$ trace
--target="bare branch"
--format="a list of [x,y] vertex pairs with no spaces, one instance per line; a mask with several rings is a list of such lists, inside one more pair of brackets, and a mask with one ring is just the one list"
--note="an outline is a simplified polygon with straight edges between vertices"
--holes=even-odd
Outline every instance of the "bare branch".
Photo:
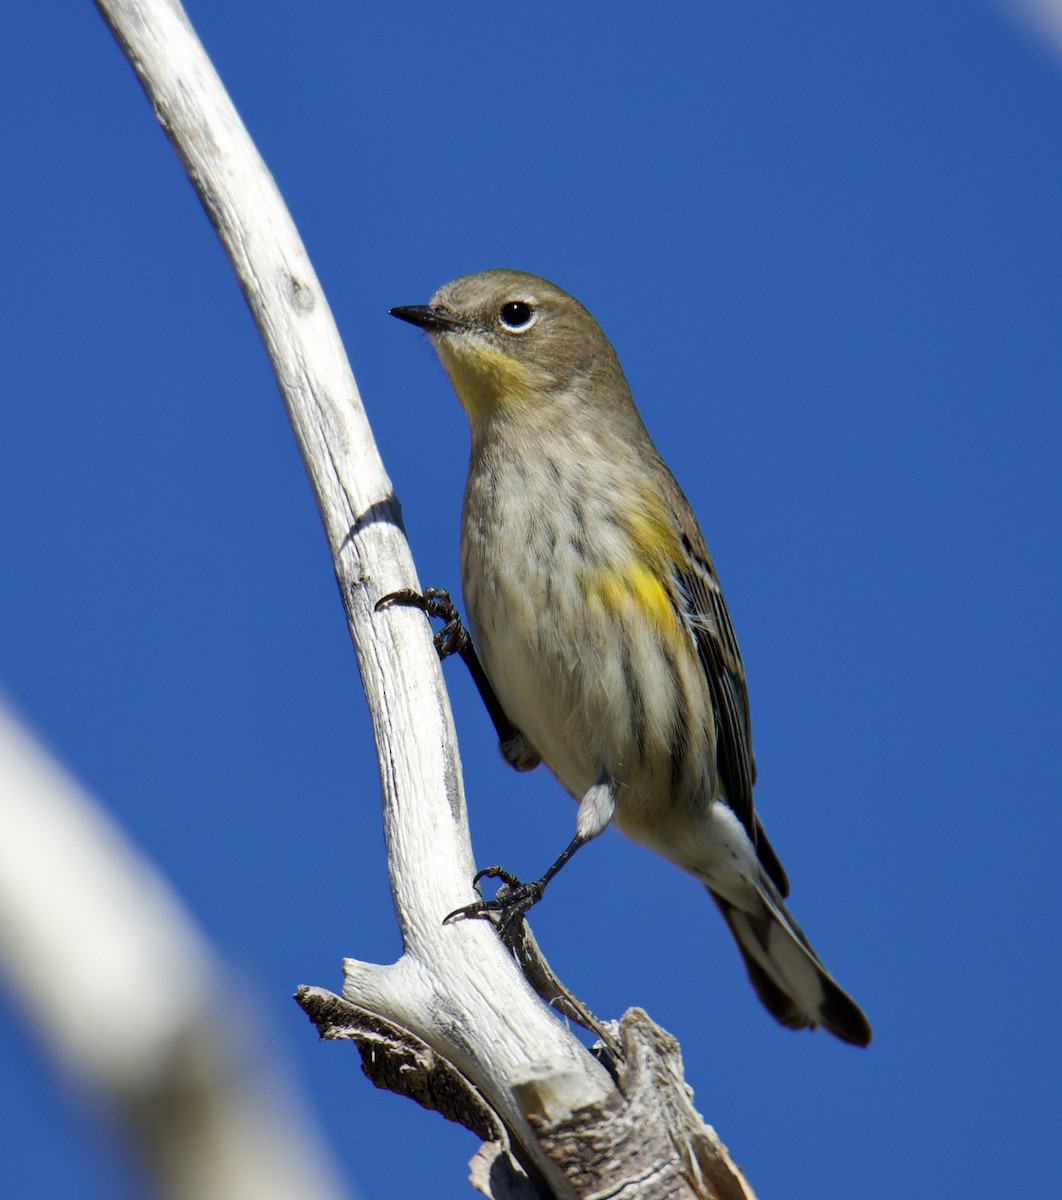
[[406,952],[398,963],[385,967],[348,961],[346,995],[354,1002],[403,1026],[440,1051],[487,1092],[506,1123],[534,1145],[515,1088],[535,1079],[561,1113],[600,1100],[613,1090],[607,1074],[536,998],[488,925],[474,921],[442,926],[445,914],[474,899],[469,882],[474,872],[452,717],[427,624],[421,614],[397,609],[375,617],[372,604],[389,590],[418,585],[391,484],[375,449],[361,401],[323,293],[281,197],[179,5],[171,0],[96,0],[98,6],[136,71],[233,264],[276,373],[325,526],[370,707],[378,749],[393,894]]
[[[405,949],[399,962],[384,966],[346,960],[345,1007],[310,988],[302,1000],[335,1037],[345,1022],[364,1055],[398,1054],[411,1066],[412,1089],[452,1116],[471,1094],[481,1097],[500,1132],[490,1156],[476,1156],[477,1186],[517,1196],[522,1168],[544,1195],[605,1195],[586,1175],[581,1145],[609,1146],[609,1128],[652,1134],[671,1166],[657,1168],[654,1179],[701,1176],[701,1142],[678,1131],[675,1145],[661,1122],[680,1112],[681,1102],[657,1097],[640,1112],[630,1111],[608,1070],[542,1005],[487,921],[442,922],[445,915],[471,902],[472,857],[453,723],[436,655],[423,614],[399,607],[374,616],[373,603],[389,592],[418,585],[393,491],[378,455],[326,300],[279,194],[176,0],[95,0],[132,64],[229,254],[273,365],[325,526],[370,709],[379,757],[385,831],[394,900]],[[608,1195],[738,1195],[722,1191],[640,1190],[640,1182],[619,1184],[623,1155],[611,1173]],[[686,1097],[676,1056],[656,1073]],[[410,1072],[378,1069],[373,1078],[396,1082]]]

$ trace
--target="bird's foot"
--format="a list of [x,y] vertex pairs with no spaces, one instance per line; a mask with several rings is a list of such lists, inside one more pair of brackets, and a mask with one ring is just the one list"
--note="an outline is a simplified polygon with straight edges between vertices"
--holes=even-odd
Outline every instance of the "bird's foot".
[[445,589],[427,588],[422,593],[407,587],[385,595],[375,604],[375,611],[379,612],[393,606],[406,606],[418,608],[430,618],[437,618],[445,621],[444,627],[434,634],[433,641],[440,658],[444,659],[455,653],[463,653],[471,644],[471,639],[449,594]]
[[525,883],[497,864],[478,871],[473,880],[474,887],[480,892],[480,882],[487,877],[501,880],[502,885],[495,897],[488,900],[484,899],[451,912],[445,919],[444,924],[460,919],[488,919],[494,922],[502,939],[507,945],[512,943],[527,913],[543,896],[548,878],[543,878]]

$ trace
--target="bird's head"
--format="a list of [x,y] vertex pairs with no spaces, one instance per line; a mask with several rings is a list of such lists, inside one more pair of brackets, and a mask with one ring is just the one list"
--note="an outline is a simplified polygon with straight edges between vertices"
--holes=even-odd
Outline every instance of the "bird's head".
[[616,354],[597,322],[579,301],[542,277],[510,269],[494,269],[457,278],[436,291],[427,304],[391,308],[390,313],[427,331],[474,429],[477,425],[516,405],[559,406],[591,402],[594,396],[614,394],[617,375],[626,391]]

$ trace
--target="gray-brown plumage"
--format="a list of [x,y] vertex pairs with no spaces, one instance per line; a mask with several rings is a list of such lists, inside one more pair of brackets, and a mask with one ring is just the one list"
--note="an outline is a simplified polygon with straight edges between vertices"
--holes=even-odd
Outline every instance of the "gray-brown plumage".
[[734,936],[757,994],[776,1019],[793,1028],[823,1026],[845,1041],[865,1046],[872,1032],[861,1010],[834,982],[784,905],[789,883],[753,809],[754,765],[748,695],[741,655],[712,561],[691,507],[646,432],[612,345],[580,302],[542,278],[507,269],[460,277],[436,292],[428,305],[392,310],[428,331],[469,419],[473,445],[463,510],[462,581],[470,625],[486,675],[518,734],[505,747],[506,757],[525,769],[541,758],[579,803],[576,844],[596,836],[612,821],[631,838],[665,856],[706,885]]

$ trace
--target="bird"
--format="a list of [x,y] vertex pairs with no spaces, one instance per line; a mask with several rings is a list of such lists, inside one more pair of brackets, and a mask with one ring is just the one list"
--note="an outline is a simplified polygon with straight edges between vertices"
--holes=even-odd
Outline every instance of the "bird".
[[[426,331],[469,421],[471,454],[462,512],[461,579],[469,634],[481,667],[481,691],[492,691],[503,756],[519,770],[543,762],[578,803],[575,838],[541,879],[527,886],[500,868],[487,869],[513,886],[520,916],[575,851],[613,824],[626,836],[666,858],[704,885],[731,931],[755,993],[779,1023],[793,1029],[822,1027],[846,1043],[868,1046],[872,1029],[860,1008],[833,979],[785,905],[790,882],[754,808],[755,764],[745,669],[716,570],[692,507],[649,436],[612,343],[584,305],[554,283],[527,272],[502,268],[460,276],[438,289],[427,304],[396,306],[389,313]],[[473,916],[500,905],[496,899],[460,911]]]

